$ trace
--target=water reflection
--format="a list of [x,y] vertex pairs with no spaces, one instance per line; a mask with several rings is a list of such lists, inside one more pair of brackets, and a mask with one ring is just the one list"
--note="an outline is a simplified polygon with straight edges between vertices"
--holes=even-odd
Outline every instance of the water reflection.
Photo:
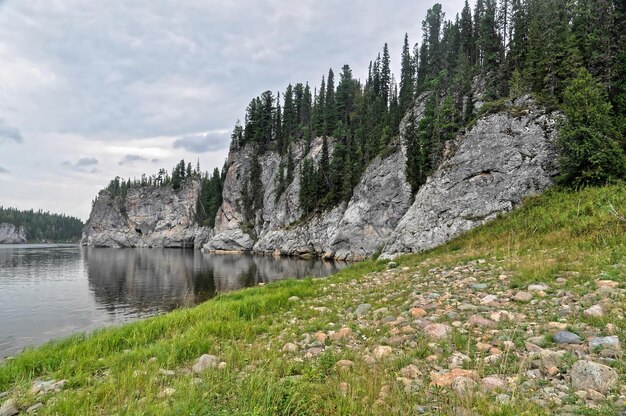
[[192,250],[170,249],[114,249],[51,245],[22,245],[8,246],[0,246],[0,357],[15,353],[27,346],[40,344],[51,339],[108,325],[125,322],[171,310],[183,306],[191,306],[207,300],[218,293],[292,277],[323,276],[333,274],[347,264],[311,260],[243,255],[221,255],[205,254]]
[[291,277],[322,276],[330,275],[342,268],[345,264],[313,260],[259,256],[240,254],[207,254],[192,250],[168,249],[127,249],[83,248],[87,267],[89,286],[93,293],[97,302],[113,313],[121,307],[131,308],[134,313],[153,313],[157,311],[167,311],[183,306],[191,306],[213,297],[216,293],[234,290]]

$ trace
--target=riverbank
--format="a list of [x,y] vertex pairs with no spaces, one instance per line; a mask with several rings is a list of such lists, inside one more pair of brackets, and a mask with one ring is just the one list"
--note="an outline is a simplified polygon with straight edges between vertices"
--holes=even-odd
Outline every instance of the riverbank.
[[5,410],[26,410],[36,405],[38,414],[214,414],[218,415],[397,414],[477,415],[564,414],[609,415],[624,411],[626,372],[623,347],[626,337],[626,225],[620,215],[626,214],[626,190],[622,185],[576,192],[552,192],[526,201],[524,207],[426,254],[404,256],[391,264],[369,261],[354,265],[329,278],[286,281],[223,295],[198,306],[86,336],[78,336],[25,352],[0,366],[0,390]]

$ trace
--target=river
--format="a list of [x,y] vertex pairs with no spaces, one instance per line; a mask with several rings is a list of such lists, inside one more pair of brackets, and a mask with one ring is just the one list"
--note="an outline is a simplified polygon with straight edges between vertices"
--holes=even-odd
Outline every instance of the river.
[[117,249],[82,247],[75,245],[0,245],[0,358],[15,354],[26,347],[39,345],[50,340],[93,329],[127,322],[163,313],[181,307],[193,306],[220,293],[287,278],[318,277],[330,275],[345,267],[346,263],[238,254],[208,254],[193,250],[175,249]]

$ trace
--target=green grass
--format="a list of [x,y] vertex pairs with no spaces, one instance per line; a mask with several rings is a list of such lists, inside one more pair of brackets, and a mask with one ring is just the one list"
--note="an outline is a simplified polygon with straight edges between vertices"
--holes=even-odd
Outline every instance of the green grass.
[[[404,391],[399,385],[390,383],[390,398],[384,408],[376,404],[381,387],[393,380],[398,369],[416,359],[424,359],[429,353],[425,342],[420,339],[412,355],[400,356],[372,369],[364,364],[341,342],[329,342],[325,352],[307,361],[287,360],[271,340],[296,341],[299,336],[289,319],[296,320],[305,331],[328,330],[329,321],[340,319],[336,312],[325,315],[312,310],[316,300],[333,293],[334,287],[362,279],[366,274],[385,270],[385,262],[367,261],[348,267],[331,278],[291,280],[221,295],[201,305],[119,327],[100,330],[88,335],[76,336],[25,351],[15,358],[0,365],[0,391],[6,391],[24,408],[37,401],[45,403],[39,414],[81,415],[106,414],[159,415],[163,414],[218,415],[292,415],[413,414],[415,406],[437,402],[443,410],[459,405],[447,390],[428,397]],[[580,290],[580,285],[588,281],[590,290],[595,288],[593,281],[599,278],[626,281],[626,225],[609,212],[609,204],[626,215],[626,189],[623,185],[572,191],[551,190],[542,196],[529,198],[521,208],[432,251],[398,258],[399,268],[410,267],[412,273],[482,258],[495,260],[510,278],[511,288],[538,282],[553,284],[558,277],[568,277],[565,287]],[[550,412],[523,401],[501,406],[488,398],[474,397],[459,403],[486,415],[540,415]],[[204,353],[217,355],[226,362],[226,368],[197,375],[182,372]],[[35,398],[29,391],[34,379],[67,379],[68,383],[62,392]],[[445,348],[474,353],[467,337],[456,335]],[[372,310],[384,305],[393,310],[405,307],[391,295],[384,303],[372,292]],[[333,364],[340,359],[352,359],[355,366],[348,372],[336,372]],[[336,293],[336,306],[349,307],[352,300]],[[503,373],[514,373],[515,359],[501,365]],[[622,340],[626,332],[626,323],[622,320],[615,322]],[[176,376],[170,377],[158,374],[160,368],[177,370]],[[176,389],[171,397],[158,397],[165,387]],[[338,390],[341,382],[349,382],[350,388],[345,396]],[[609,321],[609,317],[589,323],[602,327]],[[624,361],[615,364],[621,375],[626,373]],[[365,328],[361,333],[373,336],[376,328]],[[393,287],[396,292],[411,291],[411,287]],[[295,295],[301,298],[301,302],[289,302],[288,298]]]

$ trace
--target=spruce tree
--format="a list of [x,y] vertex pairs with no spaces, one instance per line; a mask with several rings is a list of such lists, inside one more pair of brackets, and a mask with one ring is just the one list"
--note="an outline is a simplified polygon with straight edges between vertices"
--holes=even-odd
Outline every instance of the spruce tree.
[[596,81],[586,69],[581,69],[576,77],[565,91],[562,108],[566,118],[559,128],[558,143],[560,152],[560,182],[566,185],[576,187],[588,185],[602,185],[613,180],[624,179],[626,172],[626,160],[623,149],[619,146],[620,138],[620,132],[615,128],[611,114],[611,105],[607,98],[604,86]]
[[414,95],[414,82],[415,84],[414,76],[416,71],[413,65],[413,61],[409,47],[408,34],[405,33],[404,41],[401,59],[400,91],[399,94],[399,109],[400,117],[405,114],[408,109],[413,105]]
[[326,126],[324,134],[328,136],[332,135],[333,132],[336,127],[337,117],[337,110],[336,106],[335,95],[334,74],[332,68],[329,71],[327,80],[325,100],[325,118]]

